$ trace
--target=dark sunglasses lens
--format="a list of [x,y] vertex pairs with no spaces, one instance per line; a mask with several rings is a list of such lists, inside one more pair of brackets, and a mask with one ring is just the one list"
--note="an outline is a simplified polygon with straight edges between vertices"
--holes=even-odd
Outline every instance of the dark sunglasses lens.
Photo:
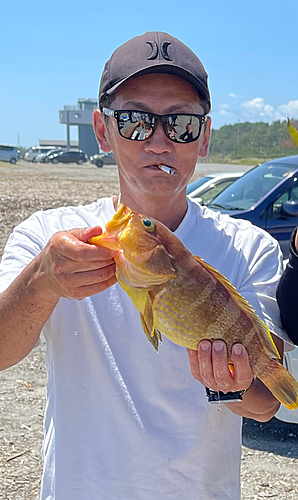
[[155,126],[155,120],[154,116],[148,113],[143,113],[135,111],[123,111],[119,113],[118,122],[119,131],[122,136],[129,139],[137,141],[142,141],[148,139],[152,134],[154,130]]
[[201,118],[191,115],[168,115],[165,124],[167,132],[168,137],[175,142],[183,143],[192,142],[196,140],[199,136],[201,128]]

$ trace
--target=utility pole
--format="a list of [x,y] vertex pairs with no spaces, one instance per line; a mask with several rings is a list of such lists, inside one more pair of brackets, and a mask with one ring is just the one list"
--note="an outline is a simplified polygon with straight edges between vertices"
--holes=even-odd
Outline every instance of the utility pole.
[[238,119],[237,134],[237,157],[239,153],[239,138],[240,124],[240,120]]
[[70,149],[70,133],[69,116],[69,110],[66,110],[67,118],[66,128],[67,142],[67,151],[71,150]]

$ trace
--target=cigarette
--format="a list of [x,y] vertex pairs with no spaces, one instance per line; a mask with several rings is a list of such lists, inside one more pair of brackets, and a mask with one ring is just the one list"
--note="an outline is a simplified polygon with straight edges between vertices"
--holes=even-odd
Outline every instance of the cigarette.
[[177,173],[177,171],[173,168],[167,167],[169,166],[162,165],[158,165],[158,168],[167,173],[170,175],[176,175]]

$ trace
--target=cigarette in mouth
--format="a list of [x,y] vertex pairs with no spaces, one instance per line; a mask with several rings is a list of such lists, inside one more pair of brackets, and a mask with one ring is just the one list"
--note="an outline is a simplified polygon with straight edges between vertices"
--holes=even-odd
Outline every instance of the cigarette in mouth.
[[167,173],[170,175],[176,175],[177,173],[177,171],[173,168],[167,167],[169,166],[162,165],[158,165],[158,168]]

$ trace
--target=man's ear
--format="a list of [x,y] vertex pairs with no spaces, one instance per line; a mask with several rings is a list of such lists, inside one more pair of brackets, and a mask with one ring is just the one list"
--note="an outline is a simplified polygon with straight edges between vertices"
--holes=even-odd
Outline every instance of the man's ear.
[[111,146],[110,146],[107,133],[107,129],[103,112],[98,109],[95,109],[93,113],[93,126],[95,135],[98,143],[101,150],[105,152],[111,152],[112,150]]
[[204,127],[204,133],[203,140],[201,144],[198,156],[202,157],[206,157],[208,153],[210,137],[211,133],[211,118],[209,117],[208,116],[205,124]]

